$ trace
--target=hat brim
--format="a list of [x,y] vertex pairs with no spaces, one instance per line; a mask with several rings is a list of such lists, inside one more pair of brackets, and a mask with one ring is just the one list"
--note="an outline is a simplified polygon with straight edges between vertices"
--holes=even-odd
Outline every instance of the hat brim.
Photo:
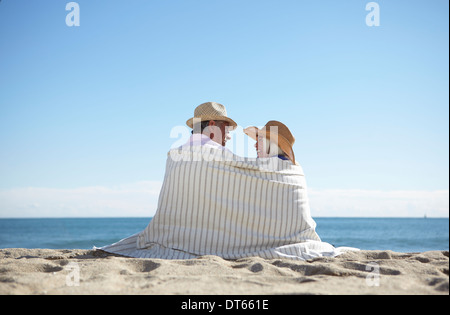
[[225,116],[202,116],[200,117],[193,117],[186,121],[187,126],[193,129],[193,126],[194,120],[200,121],[200,122],[213,120],[218,121],[224,121],[229,123],[230,130],[232,130],[236,129],[237,125],[235,121],[232,120],[232,119]]
[[252,138],[253,140],[257,141],[258,134],[260,134],[264,135],[266,139],[276,142],[277,144],[280,148],[290,159],[294,164],[296,164],[295,160],[295,156],[291,145],[288,140],[281,135],[279,134],[267,132],[265,128],[259,129],[254,126],[250,126],[252,127],[248,127],[243,130],[245,134]]
[[256,141],[257,139],[257,134],[259,129],[255,126],[251,126],[244,129],[243,132],[254,140]]

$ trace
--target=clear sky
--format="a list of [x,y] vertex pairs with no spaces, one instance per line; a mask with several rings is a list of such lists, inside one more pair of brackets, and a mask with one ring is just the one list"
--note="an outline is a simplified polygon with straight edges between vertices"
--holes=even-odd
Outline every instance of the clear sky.
[[80,26],[66,26],[66,0],[1,0],[0,5],[0,217],[47,216],[147,216],[154,214],[160,185],[163,179],[167,152],[173,145],[185,141],[189,131],[185,123],[198,104],[213,100],[225,105],[229,114],[240,126],[227,146],[238,155],[255,156],[253,145],[242,133],[242,127],[253,125],[261,126],[273,119],[285,122],[296,138],[294,152],[305,173],[309,189],[313,216],[449,216],[449,2],[445,0],[376,1],[380,9],[380,26],[366,25],[366,0],[169,0],[94,0],[79,0]]

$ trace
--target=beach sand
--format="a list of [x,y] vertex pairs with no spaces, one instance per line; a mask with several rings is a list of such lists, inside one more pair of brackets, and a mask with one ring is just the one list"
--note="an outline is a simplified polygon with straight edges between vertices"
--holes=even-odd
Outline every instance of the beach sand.
[[449,251],[434,251],[419,253],[398,253],[390,251],[368,251],[348,252],[335,258],[321,258],[308,261],[297,261],[285,259],[267,260],[257,257],[228,261],[216,256],[204,256],[196,259],[184,260],[139,259],[119,257],[99,251],[89,250],[13,249],[0,249],[0,294],[171,294],[201,295],[220,294],[244,295],[301,294],[390,294],[415,294],[436,295],[449,294]]

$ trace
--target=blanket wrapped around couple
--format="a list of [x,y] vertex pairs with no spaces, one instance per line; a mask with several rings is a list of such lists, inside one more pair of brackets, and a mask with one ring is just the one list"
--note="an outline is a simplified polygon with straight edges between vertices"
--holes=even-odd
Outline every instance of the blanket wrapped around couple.
[[216,255],[226,259],[235,259],[253,256],[259,256],[263,258],[289,258],[303,260],[321,256],[337,256],[341,250],[321,241],[315,230],[316,225],[310,214],[305,178],[301,167],[275,157],[264,159],[241,158],[226,150],[209,146],[193,146],[188,149],[184,148],[174,149],[169,152],[166,167],[166,172],[159,198],[157,212],[145,230],[113,244],[96,249],[125,256],[143,258],[180,259],[189,259],[204,255]]

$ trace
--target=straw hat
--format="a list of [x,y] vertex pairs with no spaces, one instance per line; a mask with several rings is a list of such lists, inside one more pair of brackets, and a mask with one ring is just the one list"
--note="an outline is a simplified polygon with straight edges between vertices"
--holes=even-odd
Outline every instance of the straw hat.
[[267,123],[262,129],[258,129],[258,128],[254,126],[244,129],[244,133],[251,137],[252,139],[257,140],[258,135],[262,135],[271,141],[274,141],[281,149],[290,159],[296,165],[295,156],[292,148],[295,141],[294,137],[291,133],[287,126],[280,122],[272,120]]
[[214,102],[207,102],[197,106],[194,112],[194,117],[187,120],[186,124],[191,128],[193,128],[194,119],[196,122],[207,121],[212,120],[225,121],[229,123],[231,128],[229,129],[233,130],[238,126],[231,118],[227,117],[227,112],[224,105]]

